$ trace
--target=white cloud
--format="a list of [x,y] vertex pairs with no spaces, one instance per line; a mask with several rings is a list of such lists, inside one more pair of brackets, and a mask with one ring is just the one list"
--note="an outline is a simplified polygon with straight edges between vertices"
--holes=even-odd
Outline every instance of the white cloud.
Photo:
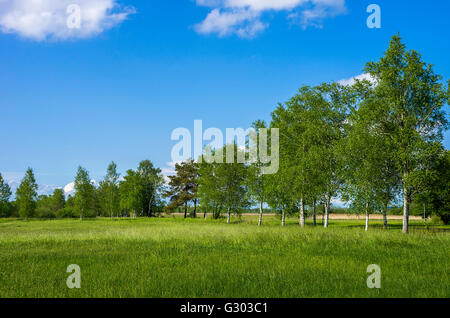
[[[123,21],[131,14],[136,12],[133,7],[123,7],[118,4],[116,0],[6,0],[0,0],[0,30],[4,33],[14,33],[26,38],[32,39],[37,41],[50,40],[60,40],[84,38],[88,38],[99,34],[119,24]],[[75,4],[79,5],[81,15],[80,28],[68,28],[67,21],[71,13],[67,13],[67,9],[70,4]]]
[[[6,181],[9,186],[10,186],[13,197],[14,198],[16,190],[19,187],[22,180],[25,175],[25,173],[19,172],[2,172],[1,174]],[[61,188],[61,187],[53,185],[44,184],[44,185],[38,183],[38,187],[37,194],[40,195],[48,195],[52,194],[55,189]],[[40,174],[34,174],[37,178]]]
[[[75,182],[71,182],[69,183],[63,187],[64,192],[66,196],[70,195],[74,195],[76,191],[75,188]],[[92,179],[91,182],[91,183],[94,187],[98,187],[99,185],[99,184],[96,180]]]
[[375,83],[375,79],[369,74],[368,73],[364,73],[347,79],[343,79],[337,82],[340,84],[346,86],[351,86],[355,84],[357,79],[361,81],[366,80],[372,83]]
[[75,184],[76,183],[72,182],[68,184],[63,188],[65,195],[73,195],[75,192]]
[[273,11],[288,11],[288,20],[301,25],[304,29],[310,26],[321,27],[324,19],[346,13],[345,0],[196,0],[197,6],[203,6],[213,8],[204,20],[195,26],[195,30],[199,33],[206,34],[217,34],[221,37],[235,34],[242,38],[251,38],[266,29],[269,25],[261,20],[264,12]]
[[[163,177],[166,184],[168,184],[170,180],[168,176],[172,176],[176,175],[175,169],[175,165],[181,163],[181,161],[177,161],[179,162],[168,162],[166,163],[167,167],[161,169]],[[171,168],[168,168],[169,167]]]
[[246,9],[235,9],[231,11],[223,11],[216,8],[211,11],[202,23],[198,24],[195,28],[197,32],[206,34],[211,33],[216,33],[221,37],[229,35],[234,33],[243,38],[249,37],[253,37],[258,33],[264,30],[268,26],[259,21],[260,13],[258,12]]
[[334,198],[331,200],[331,204],[335,206],[336,207],[348,207],[349,205],[349,203],[341,200],[340,198]]

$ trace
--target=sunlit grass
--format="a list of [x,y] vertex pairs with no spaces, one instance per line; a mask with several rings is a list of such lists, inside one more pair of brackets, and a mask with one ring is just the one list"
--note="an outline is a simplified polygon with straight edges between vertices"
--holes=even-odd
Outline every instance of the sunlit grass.
[[[329,229],[313,228],[310,223],[302,230],[295,219],[290,219],[284,229],[276,217],[265,217],[263,227],[256,227],[256,217],[235,219],[233,224],[225,224],[223,220],[184,219],[168,217],[155,219],[138,219],[54,220],[42,221],[0,220],[0,297],[450,297],[450,236],[448,232],[438,233],[418,230],[404,236],[399,230],[401,222],[391,223],[391,229],[386,231],[374,226],[367,234],[363,229],[363,221],[332,221]],[[382,272],[382,289],[367,289],[366,280],[369,275],[366,271],[368,264],[380,264]],[[68,289],[66,284],[68,264],[80,264],[82,278],[81,289]],[[382,225],[381,221],[373,221],[373,225]]]

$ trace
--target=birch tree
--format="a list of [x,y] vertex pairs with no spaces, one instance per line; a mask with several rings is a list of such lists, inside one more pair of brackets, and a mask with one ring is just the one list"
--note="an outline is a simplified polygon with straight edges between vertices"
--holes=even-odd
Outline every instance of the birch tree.
[[450,89],[450,82],[444,84],[442,77],[434,73],[433,66],[424,62],[420,54],[413,50],[407,50],[400,37],[397,35],[392,38],[388,48],[381,59],[377,62],[368,62],[364,70],[375,79],[377,85],[374,90],[374,97],[377,101],[379,128],[379,133],[390,139],[394,149],[394,160],[396,169],[401,181],[403,202],[403,233],[408,233],[409,223],[409,212],[412,196],[419,191],[421,185],[416,176],[426,170],[426,163],[436,150],[435,143],[441,143],[443,129],[449,126],[443,108],[447,103]]
[[89,172],[85,169],[79,165],[75,179],[75,210],[79,215],[81,220],[86,216],[92,216],[96,214],[93,210],[95,202],[95,190],[94,186],[91,181],[89,176]]
[[104,211],[105,209],[105,214],[109,215],[113,219],[114,215],[118,216],[119,206],[120,206],[119,187],[119,181],[120,175],[117,171],[117,166],[113,161],[108,165],[106,177],[100,182],[99,191]]
[[344,176],[343,172],[344,164],[344,151],[343,146],[348,128],[348,115],[350,110],[354,105],[354,97],[347,87],[334,83],[328,84],[326,83],[316,87],[318,94],[317,102],[314,104],[315,124],[315,135],[318,141],[315,152],[320,159],[319,165],[316,169],[318,188],[323,197],[324,209],[324,227],[327,228],[329,224],[329,217],[331,202],[332,199],[339,194],[340,188],[344,181]]
[[[266,200],[267,194],[267,176],[262,173],[262,171],[265,165],[261,161],[256,158],[252,158],[256,160],[253,160],[250,164],[247,170],[246,182],[248,191],[251,198],[258,203],[259,207],[259,211],[258,226],[262,226],[263,212],[263,206]],[[261,129],[266,129],[266,123],[263,121],[257,121],[252,124],[255,134],[249,138],[255,140],[249,140],[249,142],[249,147],[258,144]],[[250,145],[252,143],[254,145]]]

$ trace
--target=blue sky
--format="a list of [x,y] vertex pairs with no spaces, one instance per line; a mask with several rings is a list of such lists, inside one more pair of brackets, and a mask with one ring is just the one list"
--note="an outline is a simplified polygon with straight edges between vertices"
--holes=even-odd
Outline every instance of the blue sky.
[[[450,2],[446,0],[421,1],[305,0],[222,0],[137,1],[92,0],[100,14],[92,14],[87,24],[69,34],[56,22],[64,12],[51,6],[29,8],[25,0],[0,2],[0,172],[9,179],[18,179],[28,166],[34,167],[39,184],[62,186],[72,181],[78,165],[85,166],[96,180],[102,177],[109,162],[114,160],[122,173],[137,166],[140,160],[149,159],[162,169],[169,169],[171,149],[176,142],[170,140],[171,131],[179,126],[193,129],[194,119],[202,119],[204,128],[248,127],[256,119],[268,120],[277,103],[286,101],[301,85],[346,79],[361,74],[365,62],[379,59],[393,34],[400,32],[408,47],[420,51],[425,61],[434,64],[436,72],[450,80],[450,42],[448,18]],[[376,2],[381,8],[382,29],[368,29],[366,6]],[[32,24],[17,16],[17,12],[26,16],[39,14]],[[68,3],[79,3],[83,13],[86,0],[73,0]],[[446,133],[445,147],[450,149],[450,134]],[[50,12],[54,20],[46,20],[49,15],[40,11]]]

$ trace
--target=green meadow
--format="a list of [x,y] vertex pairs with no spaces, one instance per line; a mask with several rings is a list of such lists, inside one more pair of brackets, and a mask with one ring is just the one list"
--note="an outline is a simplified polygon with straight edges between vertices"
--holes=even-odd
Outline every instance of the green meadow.
[[[276,217],[265,217],[263,227],[256,226],[257,216],[233,219],[233,224],[226,224],[224,220],[185,219],[172,217],[127,219],[57,220],[32,220],[0,219],[0,297],[186,297],[284,297],[450,297],[450,236],[441,225],[440,231],[423,229],[423,222],[411,221],[411,234],[401,234],[401,221],[391,221],[388,231],[381,228],[382,221],[373,221],[368,232],[364,232],[364,220],[341,221],[332,220],[328,229],[308,225],[302,230],[295,219],[289,219],[284,229]],[[81,267],[81,289],[70,289],[66,286],[67,268],[72,263]],[[368,289],[366,282],[368,277],[367,268],[369,264],[378,264],[381,269],[381,289]]]

